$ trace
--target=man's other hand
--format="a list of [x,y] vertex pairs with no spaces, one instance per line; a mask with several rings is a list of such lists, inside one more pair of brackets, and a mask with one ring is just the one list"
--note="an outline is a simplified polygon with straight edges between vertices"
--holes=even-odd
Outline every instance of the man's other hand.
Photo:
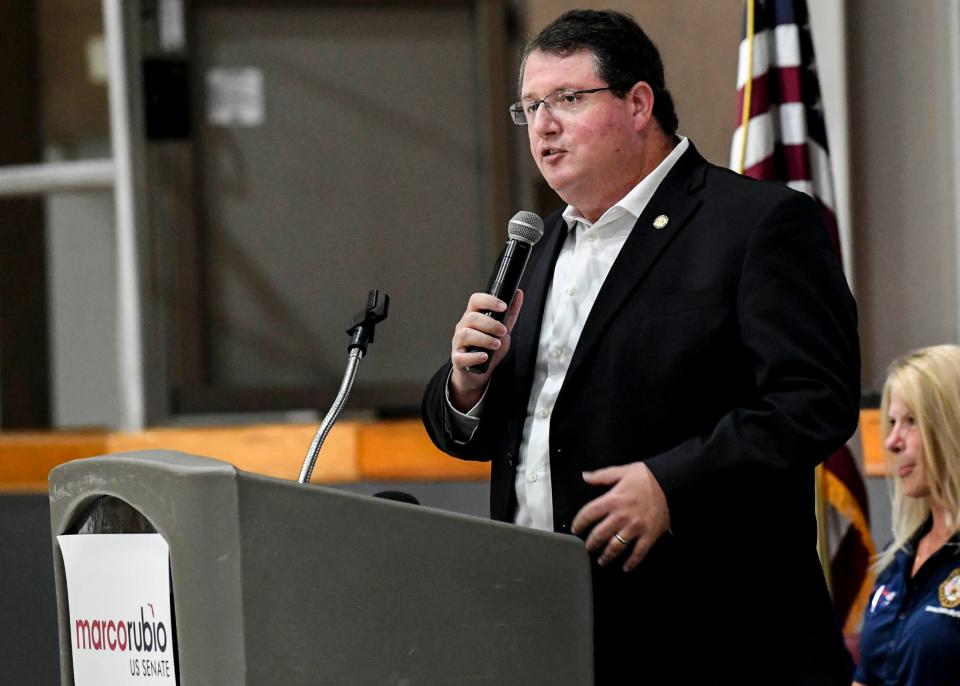
[[585,545],[590,552],[602,551],[597,563],[602,566],[629,552],[629,556],[623,566],[624,572],[629,572],[637,566],[660,536],[670,529],[670,516],[665,494],[647,466],[640,462],[582,473],[587,484],[612,486],[608,492],[586,504],[573,519],[572,532],[577,535],[590,529]]

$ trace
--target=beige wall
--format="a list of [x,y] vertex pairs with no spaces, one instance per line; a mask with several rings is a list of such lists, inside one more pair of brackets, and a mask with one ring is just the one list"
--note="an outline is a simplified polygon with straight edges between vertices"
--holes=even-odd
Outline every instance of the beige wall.
[[895,356],[918,346],[957,340],[957,255],[955,99],[957,95],[955,42],[960,29],[954,4],[937,0],[913,0],[909,3],[848,0],[847,5],[852,214],[863,349],[863,387],[880,387],[886,366]]

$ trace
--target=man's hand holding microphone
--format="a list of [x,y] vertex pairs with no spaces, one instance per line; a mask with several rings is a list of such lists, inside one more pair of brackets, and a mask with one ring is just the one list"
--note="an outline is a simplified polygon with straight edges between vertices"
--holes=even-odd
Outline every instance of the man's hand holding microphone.
[[458,411],[466,412],[478,403],[493,371],[510,349],[510,336],[522,306],[523,294],[518,288],[521,277],[533,246],[543,234],[543,220],[534,213],[520,211],[510,221],[508,227],[508,240],[492,275],[486,292],[471,295],[466,310],[456,326],[451,345],[451,361],[453,369],[449,385],[450,401]]

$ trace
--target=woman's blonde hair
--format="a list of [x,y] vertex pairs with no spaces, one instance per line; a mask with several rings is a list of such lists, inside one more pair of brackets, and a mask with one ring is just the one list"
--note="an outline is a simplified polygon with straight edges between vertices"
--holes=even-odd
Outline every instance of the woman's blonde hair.
[[[894,361],[889,368],[882,395],[881,420],[884,442],[890,434],[889,408],[893,392],[911,413],[920,432],[923,448],[923,466],[930,494],[927,498],[915,498],[904,495],[899,480],[891,476],[893,544],[878,556],[875,566],[877,572],[889,565],[898,550],[907,542],[930,515],[932,502],[946,511],[948,526],[955,532],[960,524],[960,345],[938,345],[914,351]],[[889,475],[895,474],[892,455],[885,448],[884,453]]]

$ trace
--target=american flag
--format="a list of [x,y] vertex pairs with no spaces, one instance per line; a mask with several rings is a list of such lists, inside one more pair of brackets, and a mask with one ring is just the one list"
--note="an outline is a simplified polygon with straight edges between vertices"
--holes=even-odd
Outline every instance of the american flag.
[[[807,8],[804,0],[747,0],[737,79],[739,123],[732,140],[731,168],[751,177],[782,182],[813,197],[820,205],[839,260],[841,252],[826,129]],[[847,635],[857,632],[873,583],[868,564],[875,551],[869,528],[869,517],[864,482],[852,454],[845,446],[829,457],[818,470],[818,492],[820,504],[821,555],[829,559],[824,565],[831,587],[835,609]]]

